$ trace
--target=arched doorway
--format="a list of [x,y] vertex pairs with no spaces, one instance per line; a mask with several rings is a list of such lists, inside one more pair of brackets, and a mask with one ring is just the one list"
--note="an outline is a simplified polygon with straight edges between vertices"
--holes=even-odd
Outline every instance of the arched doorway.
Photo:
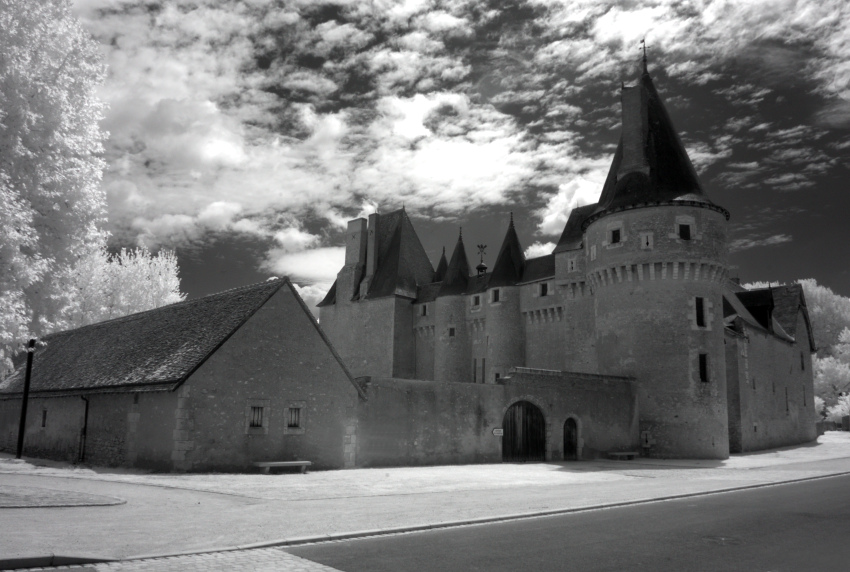
[[502,457],[504,462],[540,462],[545,461],[545,422],[543,414],[538,407],[527,401],[521,401],[514,404],[506,411],[503,422]]
[[564,460],[578,460],[578,430],[576,422],[574,418],[569,418],[565,421],[563,434]]

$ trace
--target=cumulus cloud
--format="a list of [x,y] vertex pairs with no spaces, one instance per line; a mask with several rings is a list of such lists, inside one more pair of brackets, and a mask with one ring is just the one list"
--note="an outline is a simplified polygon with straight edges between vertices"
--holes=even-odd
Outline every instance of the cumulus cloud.
[[324,247],[292,253],[284,248],[272,248],[263,264],[263,268],[279,275],[287,275],[293,280],[301,283],[312,284],[329,287],[335,279],[338,272],[344,264],[345,258],[345,249],[341,247]]
[[554,242],[550,242],[542,243],[538,241],[529,246],[524,252],[525,258],[535,258],[551,254],[556,245]]
[[545,235],[556,235],[562,233],[571,212],[574,208],[597,202],[602,189],[605,173],[599,169],[594,175],[589,175],[590,178],[578,176],[560,186],[557,193],[550,196],[545,206],[536,213],[540,220],[538,231]]

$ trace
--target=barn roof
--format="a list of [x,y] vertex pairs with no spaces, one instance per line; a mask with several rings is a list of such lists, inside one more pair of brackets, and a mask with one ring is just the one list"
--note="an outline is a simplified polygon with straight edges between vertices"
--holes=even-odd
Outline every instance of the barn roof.
[[[66,392],[124,390],[173,390],[181,384],[233,335],[239,328],[281,288],[288,287],[356,388],[362,392],[288,279],[284,277],[119,318],[45,336],[34,354],[31,387],[32,392]],[[20,394],[23,390],[25,367],[20,367],[0,384],[0,394]]]

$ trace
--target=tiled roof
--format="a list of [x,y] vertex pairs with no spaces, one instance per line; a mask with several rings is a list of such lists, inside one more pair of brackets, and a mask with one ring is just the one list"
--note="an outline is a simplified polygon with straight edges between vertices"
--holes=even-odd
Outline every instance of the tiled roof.
[[595,203],[588,205],[574,208],[571,212],[562,234],[554,251],[555,253],[570,250],[574,250],[581,247],[583,239],[583,234],[582,225],[585,219],[595,211],[598,205]]
[[[595,218],[605,212],[643,205],[683,201],[701,203],[726,212],[712,203],[700,184],[693,166],[675,130],[665,107],[648,73],[644,71],[636,86],[624,88],[623,95],[624,114],[623,123],[623,132],[602,191],[596,210],[591,218]],[[634,139],[634,145],[623,146],[627,134]],[[626,106],[636,106],[641,109],[626,110]],[[626,148],[635,156],[626,157]]]
[[445,251],[445,247],[443,247],[441,257],[434,275],[433,282],[440,282],[444,279],[447,269],[448,263],[446,257]]
[[497,287],[517,284],[522,277],[525,263],[525,257],[514,226],[512,215],[509,226],[493,267],[488,285],[488,287]]
[[[45,345],[38,347],[34,355],[31,388],[32,392],[61,392],[87,390],[175,388],[186,379],[240,327],[283,286],[289,287],[335,357],[339,358],[287,278],[272,280],[99,323],[49,335],[43,338]],[[20,367],[0,385],[0,393],[14,394],[23,392],[24,368]],[[341,366],[353,383],[353,378],[340,360]]]
[[462,234],[460,234],[448,266],[438,296],[453,295],[462,294],[466,292],[470,274],[468,261],[465,250],[462,238]]
[[378,253],[378,266],[366,298],[375,298],[388,296],[398,293],[408,293],[411,297],[415,296],[417,286],[432,283],[434,275],[434,270],[405,210],[401,209],[381,216],[377,219],[378,233],[377,247]]
[[416,303],[422,303],[431,302],[436,299],[441,286],[441,282],[437,282],[418,287]]
[[[816,349],[802,287],[799,283],[782,286],[757,289],[730,294],[737,297],[755,321],[763,328],[782,338],[800,342],[799,336],[804,335],[812,352]],[[803,311],[803,316],[807,326],[807,332],[803,333],[798,331],[797,324],[797,316],[799,311]]]
[[555,253],[540,257],[529,259],[525,261],[525,266],[522,278],[522,282],[531,282],[555,277]]

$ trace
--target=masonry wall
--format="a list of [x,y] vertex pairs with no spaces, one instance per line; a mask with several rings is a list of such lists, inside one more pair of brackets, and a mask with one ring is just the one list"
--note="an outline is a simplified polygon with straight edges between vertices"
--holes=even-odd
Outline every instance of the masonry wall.
[[[433,380],[435,369],[435,333],[434,316],[436,302],[431,302],[416,304],[411,305],[414,350],[415,358],[415,371],[412,377],[416,379]],[[423,316],[423,308],[425,308],[425,313]]]
[[[525,285],[519,289],[520,301],[520,312],[523,331],[518,340],[524,343],[524,363],[515,365],[542,369],[561,370],[565,369],[564,358],[566,334],[569,324],[563,301],[563,296],[556,293],[554,279]],[[541,296],[541,284],[546,284],[547,292],[546,296]]]
[[533,402],[542,410],[547,426],[546,459],[555,461],[564,459],[563,430],[567,418],[572,417],[579,427],[580,451],[582,458],[593,458],[609,451],[638,450],[638,415],[634,383],[618,379],[566,374],[536,376],[513,373],[499,384],[479,384],[381,378],[370,378],[367,384],[368,400],[359,403],[359,415],[357,457],[359,466],[429,465],[467,463],[495,463],[501,461],[501,437],[493,436],[493,429],[501,428],[505,413],[512,404],[524,400]]
[[[181,388],[176,416],[183,421],[173,435],[173,456],[175,469],[199,471],[218,470],[253,470],[252,461],[311,460],[315,469],[332,469],[353,466],[354,458],[356,390],[288,288],[282,288],[239,329],[191,377]],[[249,427],[252,406],[263,407],[263,427]],[[289,408],[300,408],[300,427],[289,427]]]
[[[734,430],[730,421],[730,445],[736,448],[741,447],[735,452],[747,452],[808,442],[816,438],[811,354],[808,350],[805,323],[800,313],[797,328],[799,342],[793,344],[777,338],[765,331],[745,324],[745,338],[738,343],[739,366],[734,384],[737,388],[736,403],[730,401],[731,416],[739,419]],[[727,359],[736,348],[727,343]]]
[[[85,464],[99,466],[134,466],[159,470],[170,470],[171,434],[174,422],[174,405],[177,399],[171,392],[153,392],[141,393],[124,392],[84,395],[89,401],[88,422],[85,444]],[[29,399],[24,455],[76,463],[80,458],[82,444],[81,436],[85,415],[85,401],[78,395],[59,397],[46,397],[35,395]],[[2,448],[7,451],[15,451],[20,410],[20,399],[5,399],[0,402],[1,431],[4,438]],[[41,421],[46,410],[44,428]]]
[[[397,305],[395,296],[370,300],[351,301],[338,299],[336,304],[320,307],[320,321],[325,332],[354,376],[370,375],[393,376],[395,352]],[[409,336],[412,324],[407,324]]]

